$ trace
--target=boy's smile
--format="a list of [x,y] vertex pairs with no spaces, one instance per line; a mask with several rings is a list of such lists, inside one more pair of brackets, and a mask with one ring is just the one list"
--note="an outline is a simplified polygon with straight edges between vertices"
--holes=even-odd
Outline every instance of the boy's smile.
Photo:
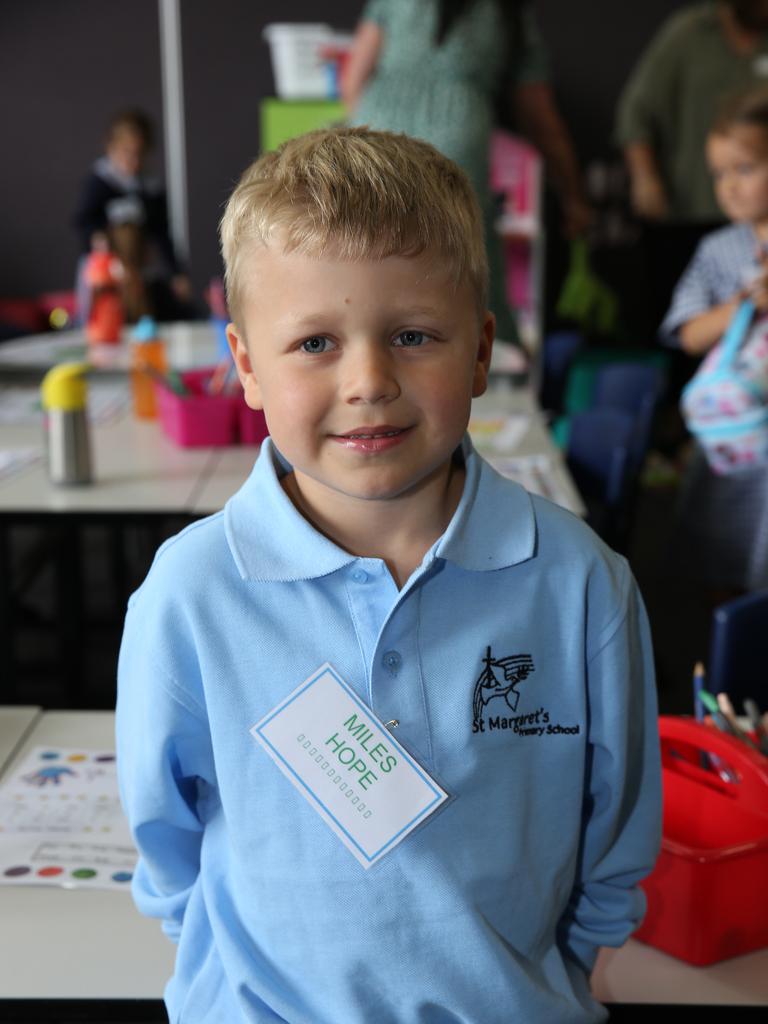
[[331,522],[365,502],[407,502],[410,511],[442,519],[452,456],[466,429],[472,397],[485,391],[494,324],[491,314],[478,318],[475,298],[468,284],[455,286],[445,268],[428,256],[352,261],[284,252],[274,243],[250,256],[243,317],[245,337],[231,324],[228,332],[248,404],[264,409],[273,442],[294,468],[294,485],[305,510]]

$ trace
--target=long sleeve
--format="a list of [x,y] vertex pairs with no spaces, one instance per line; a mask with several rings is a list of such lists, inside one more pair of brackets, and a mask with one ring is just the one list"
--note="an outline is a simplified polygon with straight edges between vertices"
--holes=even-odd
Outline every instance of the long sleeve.
[[204,709],[167,674],[167,649],[156,634],[159,629],[134,605],[128,612],[119,661],[117,714],[116,718],[118,766],[122,801],[140,857],[133,881],[133,895],[140,912],[162,919],[165,933],[177,941],[189,896],[198,876],[205,804],[208,794],[212,792],[212,759]]
[[98,231],[104,231],[107,226],[106,204],[113,192],[97,174],[90,173],[82,184],[73,218],[73,224],[79,234],[82,251],[87,252],[91,247],[91,236]]
[[712,267],[705,247],[700,244],[677,284],[673,293],[670,307],[665,316],[660,328],[660,337],[666,343],[677,347],[679,329],[692,318],[709,310],[718,300],[711,286],[711,278],[716,269]]
[[660,845],[661,819],[660,766],[653,661],[648,623],[636,585],[627,569],[623,606],[604,640],[599,639],[588,663],[589,711],[589,737],[586,790],[577,876],[569,908],[560,925],[560,945],[564,952],[588,971],[592,969],[599,945],[620,946],[642,920],[646,900],[637,883],[651,871]]
[[675,288],[669,308],[660,327],[660,339],[667,344],[677,345],[679,328],[693,318],[719,304],[734,299],[737,293],[760,269],[755,260],[755,239],[750,225],[734,224],[710,233],[700,241],[692,258]]
[[148,233],[159,249],[166,266],[171,273],[180,273],[183,269],[182,264],[178,257],[171,237],[168,216],[167,196],[164,190],[156,189],[145,189],[141,194],[147,217],[146,225]]

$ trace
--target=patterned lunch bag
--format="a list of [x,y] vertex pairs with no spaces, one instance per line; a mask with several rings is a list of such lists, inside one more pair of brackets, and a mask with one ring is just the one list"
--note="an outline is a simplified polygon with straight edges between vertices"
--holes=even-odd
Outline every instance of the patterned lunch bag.
[[768,464],[768,316],[762,315],[756,318],[754,304],[746,299],[738,307],[721,341],[712,349],[682,393],[681,410],[689,431],[699,442],[713,471],[720,474],[729,474]]

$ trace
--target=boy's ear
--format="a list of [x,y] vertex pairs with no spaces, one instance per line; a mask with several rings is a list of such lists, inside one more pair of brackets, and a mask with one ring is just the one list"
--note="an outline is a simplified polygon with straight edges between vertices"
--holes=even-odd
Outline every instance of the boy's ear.
[[263,408],[260,388],[254,372],[245,339],[235,323],[228,323],[226,330],[226,335],[237,373],[243,388],[245,400],[249,407],[256,410]]
[[481,324],[478,352],[475,365],[472,388],[472,398],[477,397],[485,393],[487,386],[489,369],[491,358],[492,346],[495,335],[496,321],[493,313],[486,311]]

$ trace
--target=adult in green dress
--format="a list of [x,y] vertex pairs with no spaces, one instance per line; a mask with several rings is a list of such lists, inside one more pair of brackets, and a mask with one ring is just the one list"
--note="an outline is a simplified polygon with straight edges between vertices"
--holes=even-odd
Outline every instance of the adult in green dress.
[[369,0],[363,11],[342,82],[342,96],[350,112],[350,123],[403,132],[424,139],[457,162],[471,178],[486,216],[491,272],[491,308],[497,317],[497,337],[515,340],[515,325],[505,298],[501,244],[491,226],[493,207],[489,186],[489,144],[500,94],[512,107],[520,130],[540,149],[561,199],[566,230],[571,235],[582,232],[590,218],[574,152],[547,79],[547,60],[529,3],[500,0]]

